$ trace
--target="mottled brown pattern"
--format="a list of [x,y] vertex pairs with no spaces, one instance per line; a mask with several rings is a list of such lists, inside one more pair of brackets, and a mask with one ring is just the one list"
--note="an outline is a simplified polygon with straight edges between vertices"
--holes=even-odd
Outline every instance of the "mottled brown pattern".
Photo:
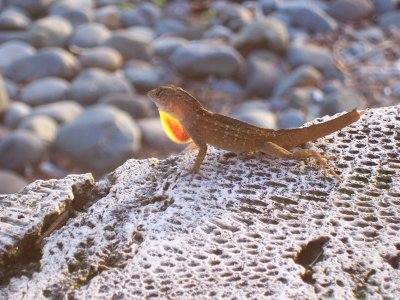
[[148,93],[150,97],[156,104],[160,110],[164,111],[179,120],[194,142],[199,148],[199,153],[191,172],[197,173],[206,154],[208,145],[227,150],[245,152],[262,152],[277,157],[285,159],[297,159],[314,158],[326,173],[334,176],[338,178],[338,176],[329,166],[325,158],[319,153],[313,150],[303,149],[291,152],[289,150],[293,148],[322,137],[341,129],[358,120],[363,113],[354,109],[354,110],[332,120],[322,123],[303,128],[275,130],[260,128],[249,124],[226,116],[211,112],[204,108],[198,100],[181,88],[171,85],[166,85],[153,90]]

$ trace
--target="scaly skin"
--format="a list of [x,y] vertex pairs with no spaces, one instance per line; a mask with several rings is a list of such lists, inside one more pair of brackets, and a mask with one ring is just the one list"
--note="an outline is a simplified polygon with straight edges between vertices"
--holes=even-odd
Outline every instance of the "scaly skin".
[[167,85],[156,88],[148,93],[149,97],[155,102],[159,110],[168,114],[177,120],[192,140],[199,148],[199,152],[191,172],[193,174],[198,172],[207,152],[207,145],[211,145],[225,150],[245,152],[261,152],[284,159],[293,159],[297,160],[309,158],[315,159],[327,175],[332,175],[339,179],[338,175],[329,166],[326,159],[319,153],[313,150],[305,149],[300,149],[296,151],[289,151],[293,148],[322,137],[339,130],[358,120],[363,113],[355,110],[329,121],[303,128],[275,130],[260,128],[226,116],[211,112],[204,108],[198,100],[181,88],[171,85]]

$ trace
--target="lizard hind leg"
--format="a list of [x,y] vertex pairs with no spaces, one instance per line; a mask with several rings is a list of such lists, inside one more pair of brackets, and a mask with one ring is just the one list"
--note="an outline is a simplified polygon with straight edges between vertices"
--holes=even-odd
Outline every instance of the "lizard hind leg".
[[323,155],[318,152],[314,150],[307,149],[303,149],[297,150],[292,152],[276,144],[271,142],[266,142],[260,151],[267,154],[284,159],[290,160],[291,159],[296,160],[300,160],[304,159],[311,158],[315,159],[324,172],[326,176],[331,175],[340,180],[339,175],[328,165],[327,160]]

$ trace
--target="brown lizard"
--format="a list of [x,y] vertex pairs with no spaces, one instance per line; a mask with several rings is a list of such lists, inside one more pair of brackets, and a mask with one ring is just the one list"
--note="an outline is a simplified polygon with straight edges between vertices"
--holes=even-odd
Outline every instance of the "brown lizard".
[[214,113],[204,108],[199,101],[183,89],[173,85],[165,85],[152,90],[147,94],[155,102],[160,112],[160,116],[167,135],[174,141],[178,143],[187,143],[191,141],[198,146],[199,150],[194,166],[191,170],[192,174],[198,173],[201,165],[206,155],[208,145],[227,150],[245,152],[261,152],[284,159],[292,159],[297,160],[309,158],[314,158],[327,175],[332,175],[339,179],[339,177],[334,170],[330,168],[325,157],[317,151],[306,149],[290,150],[293,148],[322,137],[339,130],[358,120],[364,111],[354,110],[329,121],[302,128],[276,130],[261,128],[246,123],[220,114]]

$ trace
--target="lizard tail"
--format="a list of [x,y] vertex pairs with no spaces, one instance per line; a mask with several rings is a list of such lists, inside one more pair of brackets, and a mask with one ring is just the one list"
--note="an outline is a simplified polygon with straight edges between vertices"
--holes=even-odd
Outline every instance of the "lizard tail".
[[336,118],[323,123],[312,125],[308,127],[292,129],[285,129],[277,131],[277,138],[281,141],[279,145],[287,149],[290,149],[299,146],[308,142],[316,140],[322,137],[339,130],[347,126],[360,119],[361,116],[366,113],[366,110],[358,111],[355,109],[351,111]]

